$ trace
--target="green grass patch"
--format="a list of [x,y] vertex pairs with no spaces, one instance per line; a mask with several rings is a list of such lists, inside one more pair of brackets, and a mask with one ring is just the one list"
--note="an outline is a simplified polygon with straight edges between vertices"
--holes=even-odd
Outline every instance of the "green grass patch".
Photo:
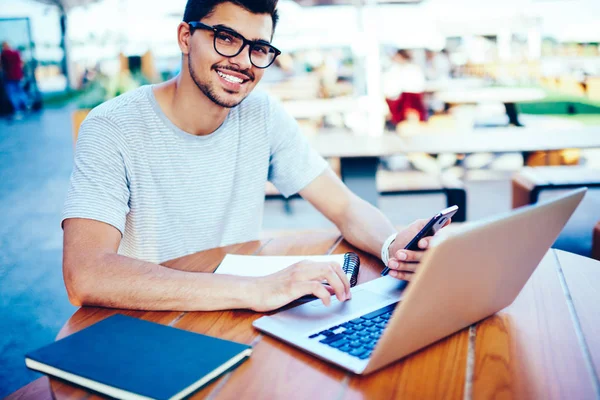
[[520,112],[528,114],[545,115],[550,114],[563,116],[567,115],[588,114],[600,114],[600,102],[595,102],[583,97],[566,95],[562,93],[546,90],[546,96],[544,99],[531,102],[525,102],[518,105]]

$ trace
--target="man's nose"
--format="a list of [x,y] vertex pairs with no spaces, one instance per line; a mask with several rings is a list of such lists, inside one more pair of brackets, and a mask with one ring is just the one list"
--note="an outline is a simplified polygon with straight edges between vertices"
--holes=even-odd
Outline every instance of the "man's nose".
[[230,62],[237,65],[242,70],[246,70],[251,68],[252,64],[250,60],[250,45],[246,44],[242,49],[238,55],[229,58]]

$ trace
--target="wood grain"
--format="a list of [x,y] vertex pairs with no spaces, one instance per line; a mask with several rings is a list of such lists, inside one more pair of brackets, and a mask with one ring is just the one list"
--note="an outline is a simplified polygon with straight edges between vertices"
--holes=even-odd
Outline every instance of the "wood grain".
[[594,398],[592,383],[588,374],[557,273],[556,259],[552,250],[550,250],[514,302],[494,317],[485,320],[477,325],[476,336],[473,398],[522,399],[551,399],[566,398],[581,399]]
[[342,382],[346,374],[345,372],[304,352],[273,338],[266,336],[254,347],[254,351],[249,361],[234,371],[226,385],[216,394],[215,399],[228,399],[239,398],[242,393],[245,399],[337,399],[343,388]]
[[465,329],[393,364],[381,370],[366,376],[352,376],[348,389],[343,398],[348,399],[434,399],[462,399],[463,397],[467,358],[468,342],[468,329]]
[[48,377],[44,376],[32,382],[21,388],[15,392],[6,397],[5,400],[53,400],[52,393],[50,387],[50,383]]
[[600,262],[593,259],[562,251],[556,250],[556,254],[561,267],[583,336],[586,346],[595,369],[596,377],[596,382],[600,381],[600,290],[598,285],[600,282]]

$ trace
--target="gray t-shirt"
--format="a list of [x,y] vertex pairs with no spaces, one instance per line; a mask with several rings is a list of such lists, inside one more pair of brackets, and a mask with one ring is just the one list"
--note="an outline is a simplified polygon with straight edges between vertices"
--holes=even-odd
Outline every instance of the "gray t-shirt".
[[117,228],[123,236],[118,254],[157,263],[206,249],[258,239],[262,221],[265,193],[265,183],[268,179],[287,197],[304,188],[327,168],[326,161],[312,149],[299,129],[295,120],[284,111],[280,103],[264,93],[255,91],[229,113],[223,124],[212,134],[205,136],[191,135],[176,127],[161,110],[150,86],[144,86],[105,103],[93,110],[82,124],[77,144],[71,182],[63,212],[63,218],[86,218],[104,222]]

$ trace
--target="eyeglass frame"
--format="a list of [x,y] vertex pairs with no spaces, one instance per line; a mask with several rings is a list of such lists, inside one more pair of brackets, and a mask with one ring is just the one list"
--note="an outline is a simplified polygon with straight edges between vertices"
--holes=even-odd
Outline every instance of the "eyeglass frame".
[[[191,35],[197,29],[212,31],[214,32],[213,43],[214,50],[220,55],[224,57],[230,58],[238,56],[248,44],[249,52],[249,59],[253,66],[260,69],[265,69],[272,65],[277,57],[281,54],[281,51],[264,40],[249,40],[239,33],[232,29],[221,27],[218,28],[213,26],[208,25],[198,21],[194,21],[190,22],[187,22],[190,27]],[[233,55],[225,55],[218,51],[216,42],[217,38],[217,32],[222,31],[233,34],[241,39],[243,43],[237,53]],[[275,55],[269,64],[263,67],[257,66],[252,60],[251,52],[254,45],[266,45],[274,49]]]

